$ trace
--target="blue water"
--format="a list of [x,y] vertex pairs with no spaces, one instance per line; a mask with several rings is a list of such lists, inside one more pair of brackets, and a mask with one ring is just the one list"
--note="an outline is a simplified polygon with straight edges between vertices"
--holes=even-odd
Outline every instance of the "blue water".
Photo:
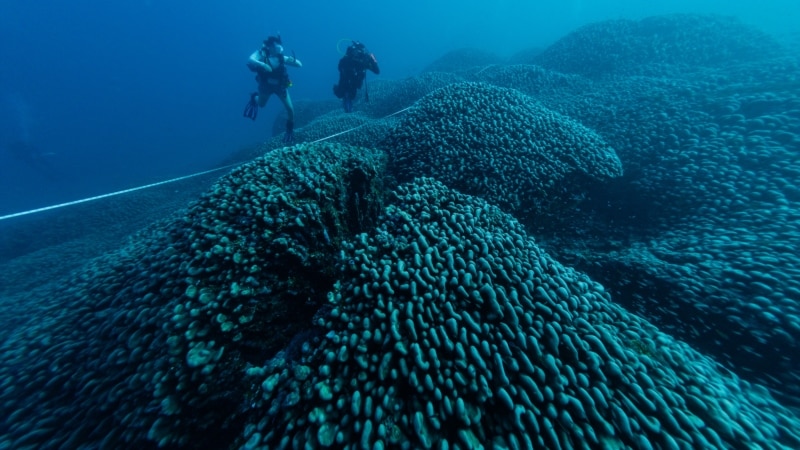
[[[547,45],[583,23],[612,18],[633,18],[668,12],[711,12],[736,15],[769,31],[784,32],[797,22],[797,8],[791,0],[767,2],[754,9],[742,2],[649,2],[646,7],[635,1],[581,2],[465,1],[428,2],[420,0],[383,2],[363,1],[335,3],[300,1],[277,3],[258,1],[219,2],[145,1],[114,3],[95,1],[66,2],[47,0],[32,2],[7,0],[0,4],[0,169],[0,215],[100,194],[209,168],[240,148],[265,140],[271,132],[271,119],[280,109],[274,99],[257,124],[241,119],[240,111],[254,85],[252,76],[243,62],[267,35],[282,32],[287,50],[294,50],[305,66],[292,72],[294,99],[329,99],[336,78],[337,42],[343,38],[363,40],[378,57],[384,79],[399,79],[415,74],[446,51],[463,47],[484,49],[506,56],[525,48]],[[47,170],[11,156],[7,146],[16,141],[27,142],[47,162]]]

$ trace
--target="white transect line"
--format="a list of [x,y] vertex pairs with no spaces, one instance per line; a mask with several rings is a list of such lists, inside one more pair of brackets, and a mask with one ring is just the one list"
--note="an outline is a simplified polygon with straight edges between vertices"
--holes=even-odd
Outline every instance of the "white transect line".
[[74,205],[132,192],[157,186],[179,181],[206,174],[221,170],[238,165],[237,163],[189,175],[171,179],[159,182],[141,186],[96,196],[73,201],[25,211],[4,216],[0,216],[0,220],[4,220],[17,217],[46,211]]
[[[6,215],[0,217],[0,221],[18,217],[42,212],[83,203],[128,193],[175,182],[210,173],[239,165],[239,163],[236,163],[213,169],[180,177],[159,182],[96,196],[73,201],[49,206]],[[308,143],[316,143],[344,134],[351,132],[366,125],[366,123],[347,130],[316,140]],[[411,108],[411,106],[388,115],[383,118],[384,119],[404,112]]]
[[476,76],[482,73],[488,69],[493,67],[496,65],[494,64],[490,64],[483,68],[479,71],[474,74]]
[[[319,142],[330,139],[337,136],[351,132],[367,125],[366,123],[354,127],[337,133],[307,143],[311,144]],[[408,110],[414,106],[412,105],[383,117],[381,120],[400,114]]]

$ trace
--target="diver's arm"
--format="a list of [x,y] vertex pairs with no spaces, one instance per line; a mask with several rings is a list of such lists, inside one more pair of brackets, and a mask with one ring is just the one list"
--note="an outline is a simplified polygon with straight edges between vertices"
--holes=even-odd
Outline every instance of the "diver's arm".
[[374,73],[376,74],[380,74],[380,70],[378,65],[377,60],[374,55],[374,54],[371,53],[368,55],[369,59],[368,69]]
[[300,60],[293,56],[285,56],[284,59],[284,64],[300,68],[301,66],[302,68],[302,64]]
[[259,60],[261,55],[261,51],[257,50],[249,57],[247,64],[248,68],[253,71],[262,71],[271,72],[272,68],[267,64]]

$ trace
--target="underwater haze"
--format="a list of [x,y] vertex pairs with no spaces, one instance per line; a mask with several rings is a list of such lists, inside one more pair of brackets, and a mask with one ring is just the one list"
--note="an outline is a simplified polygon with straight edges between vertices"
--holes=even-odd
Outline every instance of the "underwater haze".
[[[287,50],[294,51],[305,67],[291,71],[293,99],[329,99],[336,79],[337,43],[342,39],[361,39],[379,58],[383,79],[399,79],[419,73],[426,65],[449,50],[465,47],[483,49],[505,57],[528,47],[543,47],[582,24],[602,19],[635,18],[670,12],[709,12],[735,15],[770,32],[785,33],[800,20],[795,2],[772,0],[751,6],[751,2],[648,2],[646,7],[635,1],[583,2],[543,2],[509,1],[485,2],[361,1],[338,3],[298,1],[279,3],[260,1],[217,2],[135,1],[120,4],[86,0],[73,2],[6,0],[0,6],[0,148],[0,215],[7,214],[146,184],[210,168],[243,147],[266,140],[273,133],[269,118],[281,110],[275,98],[256,124],[242,118],[240,112],[255,84],[244,62],[268,35],[281,32]],[[11,149],[17,142],[28,146],[20,153]]]
[[[237,2],[232,6],[164,1],[125,2],[115,6],[78,0],[73,3],[4,1],[0,7],[0,428],[0,449],[706,449],[799,449],[800,445],[800,19],[794,2],[453,2]],[[284,58],[247,59],[269,35],[281,34]]]

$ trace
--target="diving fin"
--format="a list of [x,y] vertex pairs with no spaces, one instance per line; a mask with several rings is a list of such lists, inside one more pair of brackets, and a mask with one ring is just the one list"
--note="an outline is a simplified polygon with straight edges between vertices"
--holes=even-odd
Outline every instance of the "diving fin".
[[293,144],[295,139],[294,130],[294,124],[293,120],[287,120],[286,127],[286,131],[283,138],[283,142],[288,145]]
[[243,116],[251,119],[256,120],[258,112],[258,105],[256,99],[257,93],[253,92],[249,101],[246,105],[243,112]]

